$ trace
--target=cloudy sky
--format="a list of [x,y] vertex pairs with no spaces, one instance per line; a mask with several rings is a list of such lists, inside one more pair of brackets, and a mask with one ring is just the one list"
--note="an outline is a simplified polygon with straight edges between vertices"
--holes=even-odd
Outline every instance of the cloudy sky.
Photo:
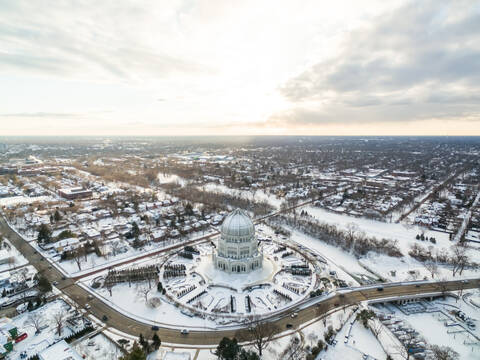
[[186,0],[38,1],[0,0],[0,134],[5,135],[108,135],[301,134],[336,135],[480,135],[480,1],[399,1],[395,0],[347,1]]

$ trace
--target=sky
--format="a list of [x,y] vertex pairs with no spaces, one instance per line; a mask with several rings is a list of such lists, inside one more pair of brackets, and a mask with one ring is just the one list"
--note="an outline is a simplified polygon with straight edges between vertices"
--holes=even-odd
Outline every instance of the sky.
[[0,135],[303,135],[480,135],[480,0],[456,1],[342,0],[329,1],[169,0],[92,0],[77,1],[47,0],[0,0]]

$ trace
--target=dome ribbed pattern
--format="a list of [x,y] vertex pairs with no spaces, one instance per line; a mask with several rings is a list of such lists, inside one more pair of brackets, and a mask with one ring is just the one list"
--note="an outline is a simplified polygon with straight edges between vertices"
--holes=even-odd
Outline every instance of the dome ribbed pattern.
[[233,237],[242,236],[240,237],[249,236],[254,236],[255,231],[253,222],[248,215],[242,210],[237,208],[225,218],[221,228],[221,233],[226,236]]

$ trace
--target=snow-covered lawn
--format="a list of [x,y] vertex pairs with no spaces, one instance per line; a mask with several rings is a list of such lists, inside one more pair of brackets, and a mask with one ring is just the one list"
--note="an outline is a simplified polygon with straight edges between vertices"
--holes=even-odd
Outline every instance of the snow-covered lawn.
[[[355,318],[356,314],[354,314],[348,318],[348,320],[336,337],[337,343],[335,346],[329,346],[328,350],[321,355],[321,359],[328,360],[347,359],[351,360],[362,359],[365,354],[376,359],[386,359],[386,354],[378,341],[369,329],[367,329],[358,321],[352,322]],[[345,338],[349,335],[348,339]]]
[[7,255],[5,255],[12,258],[12,260],[10,264],[9,262],[2,264],[0,264],[0,272],[2,272],[10,270],[10,269],[20,267],[25,265],[28,264],[28,260],[7,240],[9,239],[4,238],[4,244],[2,244],[2,249],[7,251]]
[[101,333],[100,333],[91,338],[87,336],[80,341],[75,343],[73,346],[77,352],[87,360],[115,360],[119,359],[122,355],[122,353],[118,346]]
[[[14,348],[12,352],[8,354],[7,359],[12,360],[20,359],[20,355],[23,351],[27,351],[27,357],[32,356],[52,344],[59,340],[56,333],[56,327],[53,321],[53,318],[56,313],[69,310],[71,307],[62,300],[57,300],[47,304],[31,312],[24,313],[12,319],[15,326],[17,326],[19,334],[26,332],[28,336],[26,339],[14,345]],[[40,324],[45,327],[39,334],[35,334],[35,328],[28,323],[29,316],[37,316],[41,319]],[[62,332],[61,338],[68,336],[72,333],[71,329],[64,325]]]

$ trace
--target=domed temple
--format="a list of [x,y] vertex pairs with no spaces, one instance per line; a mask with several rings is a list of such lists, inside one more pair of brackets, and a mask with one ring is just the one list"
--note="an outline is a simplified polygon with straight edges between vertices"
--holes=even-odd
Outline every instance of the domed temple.
[[213,255],[213,260],[215,267],[230,273],[246,273],[262,267],[263,257],[263,253],[258,250],[257,241],[255,235],[255,227],[250,217],[243,210],[236,209],[226,217],[221,227],[221,236],[218,242],[218,246]]

